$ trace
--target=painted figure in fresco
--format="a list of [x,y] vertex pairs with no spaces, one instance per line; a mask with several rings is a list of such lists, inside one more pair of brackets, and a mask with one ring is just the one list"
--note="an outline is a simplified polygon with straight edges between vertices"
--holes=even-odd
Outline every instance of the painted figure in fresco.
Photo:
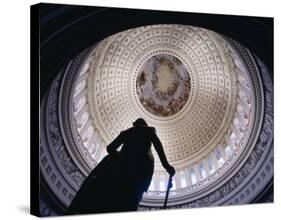
[[107,147],[108,154],[97,166],[90,174],[84,182],[68,209],[68,214],[99,213],[105,212],[128,211],[132,211],[137,210],[138,205],[142,198],[143,193],[147,191],[151,181],[154,170],[154,158],[151,149],[151,144],[153,144],[163,166],[172,177],[175,173],[174,167],[169,164],[165,155],[161,142],[157,136],[155,128],[148,126],[144,119],[140,118],[133,123],[133,127],[121,132],[119,136],[110,144]]

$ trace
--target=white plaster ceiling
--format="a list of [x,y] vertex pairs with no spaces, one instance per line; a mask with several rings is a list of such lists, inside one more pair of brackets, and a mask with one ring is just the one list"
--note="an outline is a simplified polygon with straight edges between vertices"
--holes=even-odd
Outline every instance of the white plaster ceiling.
[[[254,107],[252,96],[252,85],[243,62],[231,45],[220,35],[212,31],[196,27],[181,25],[151,25],[132,29],[115,34],[103,40],[92,50],[80,72],[73,94],[73,112],[77,131],[83,144],[82,154],[87,154],[94,160],[99,161],[105,153],[106,146],[122,131],[132,126],[132,122],[141,117],[145,119],[149,125],[155,127],[164,147],[168,160],[178,171],[178,181],[181,182],[180,171],[185,172],[189,179],[186,183],[186,186],[195,184],[192,178],[191,170],[195,172],[196,183],[212,174],[209,158],[217,169],[222,166],[219,157],[223,158],[223,163],[236,158],[241,150],[251,127],[251,113]],[[154,114],[147,110],[140,101],[137,91],[137,78],[145,63],[155,55],[168,55],[177,59],[185,66],[190,78],[190,94],[183,107],[174,114],[165,117]],[[163,170],[154,151],[156,162],[155,176],[158,181]],[[201,164],[205,170],[205,176],[200,170]],[[177,183],[178,187],[185,184]]]

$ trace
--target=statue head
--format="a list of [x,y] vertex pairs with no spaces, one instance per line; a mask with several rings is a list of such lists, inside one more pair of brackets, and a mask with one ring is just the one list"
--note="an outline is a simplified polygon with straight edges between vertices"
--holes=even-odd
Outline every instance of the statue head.
[[134,123],[133,121],[133,126],[136,127],[144,126],[148,126],[148,125],[144,119],[142,118],[138,118]]

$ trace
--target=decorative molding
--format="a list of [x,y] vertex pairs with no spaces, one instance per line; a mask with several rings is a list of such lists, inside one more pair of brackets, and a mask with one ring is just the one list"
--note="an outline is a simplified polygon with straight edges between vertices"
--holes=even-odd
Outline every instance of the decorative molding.
[[58,113],[58,96],[61,83],[62,73],[59,73],[57,77],[52,84],[48,94],[46,94],[42,102],[41,108],[40,139],[40,168],[41,172],[49,186],[56,195],[61,202],[67,206],[73,198],[76,191],[82,183],[85,177],[80,171],[75,164],[67,149],[63,140],[62,135],[59,124]]
[[78,144],[77,139],[74,138],[72,124],[73,120],[72,115],[72,105],[70,104],[72,99],[73,86],[76,76],[80,69],[85,57],[88,55],[89,50],[87,49],[77,55],[69,64],[64,76],[60,90],[59,108],[60,124],[61,128],[63,137],[69,152],[79,168],[83,173],[84,175],[88,175],[93,168],[84,160],[83,155],[79,150],[82,150],[79,148],[77,148]]

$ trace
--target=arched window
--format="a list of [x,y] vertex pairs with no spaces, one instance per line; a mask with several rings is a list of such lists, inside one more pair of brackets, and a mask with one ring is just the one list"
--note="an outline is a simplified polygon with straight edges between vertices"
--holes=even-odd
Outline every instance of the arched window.
[[79,100],[75,105],[74,110],[76,113],[80,111],[85,104],[86,100],[84,96],[83,97],[79,99]]
[[90,147],[90,151],[89,151],[92,156],[96,151],[97,150],[95,145],[93,142]]
[[91,126],[89,126],[85,133],[83,137],[83,141],[84,143],[87,142],[93,133],[93,127]]
[[82,128],[84,124],[85,124],[89,117],[88,113],[86,112],[85,111],[79,120],[78,118],[78,125],[77,123],[78,128]]
[[201,164],[199,170],[201,178],[201,180],[205,179],[207,176],[207,174],[204,166],[202,165],[204,164]]
[[215,169],[213,161],[211,157],[212,156],[209,156],[208,161],[208,166],[211,174],[214,173]]
[[216,158],[218,162],[219,167],[221,167],[224,163],[225,161],[222,155],[222,153],[220,149],[218,147],[215,151]]
[[229,158],[232,156],[233,152],[233,151],[229,145],[228,144],[225,148],[225,153],[228,159]]
[[80,76],[81,76],[87,72],[90,66],[89,63],[85,63],[85,64],[82,69],[81,69],[79,77]]
[[86,82],[85,84],[85,80],[84,80],[78,84],[75,89],[75,96],[78,94],[80,94],[78,93],[84,89]]
[[166,187],[165,184],[166,186],[165,182],[165,178],[164,174],[161,174],[160,177],[159,186],[159,190],[162,191],[166,191]]
[[192,185],[196,184],[197,182],[196,174],[195,174],[194,170],[190,170],[191,181]]
[[180,179],[181,187],[184,188],[187,186],[186,177],[184,171],[181,171],[179,175],[180,177]]
[[216,150],[215,148],[215,152],[216,158],[218,161],[222,156],[220,151],[221,150],[217,148]]

